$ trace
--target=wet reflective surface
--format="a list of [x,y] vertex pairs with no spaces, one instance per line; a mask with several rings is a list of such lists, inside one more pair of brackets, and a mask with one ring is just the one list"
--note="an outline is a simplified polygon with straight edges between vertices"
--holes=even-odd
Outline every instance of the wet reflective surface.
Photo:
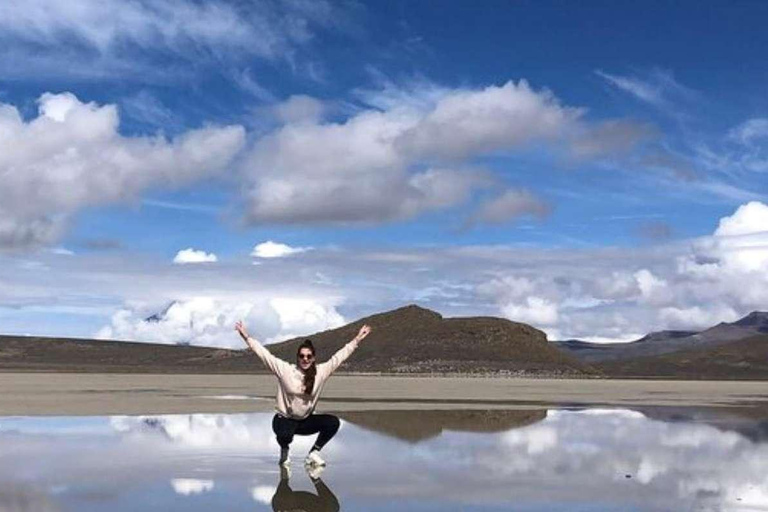
[[292,448],[292,474],[281,474],[277,465],[277,447],[271,431],[271,414],[212,414],[149,416],[75,417],[0,417],[0,511],[180,510],[433,511],[441,510],[488,511],[768,511],[768,424],[759,412],[749,409],[720,412],[654,408],[641,411],[616,409],[608,410],[373,411],[342,414],[342,430],[323,452],[330,465],[322,474],[308,475],[301,462],[313,439],[297,437]]

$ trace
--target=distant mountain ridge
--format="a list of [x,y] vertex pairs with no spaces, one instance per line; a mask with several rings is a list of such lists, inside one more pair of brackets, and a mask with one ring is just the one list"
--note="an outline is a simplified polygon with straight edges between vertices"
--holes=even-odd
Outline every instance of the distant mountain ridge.
[[738,321],[730,323],[723,322],[702,331],[681,331],[669,330],[653,332],[633,342],[603,344],[572,340],[554,342],[558,347],[584,362],[595,363],[618,361],[644,357],[658,356],[686,350],[698,350],[715,347],[762,334],[768,334],[768,312],[754,311]]

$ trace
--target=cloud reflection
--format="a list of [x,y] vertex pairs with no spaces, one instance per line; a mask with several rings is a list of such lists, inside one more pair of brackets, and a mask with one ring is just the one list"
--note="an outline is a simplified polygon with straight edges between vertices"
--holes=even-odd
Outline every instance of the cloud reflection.
[[[748,433],[695,421],[661,421],[636,411],[611,409],[579,411],[396,411],[359,412],[348,416],[344,429],[323,452],[330,465],[323,476],[339,491],[347,509],[430,510],[437,506],[467,510],[507,510],[512,506],[525,510],[698,510],[715,512],[768,511],[768,443],[749,434],[751,425],[761,421],[738,419]],[[69,418],[2,418],[0,432],[0,487],[18,491],[33,488],[52,508],[79,509],[95,488],[107,506],[134,508],[150,497],[170,505],[183,497],[187,511],[206,510],[215,505],[230,509],[269,505],[281,491],[295,491],[286,481],[275,489],[277,449],[270,426],[271,414],[196,414],[182,415],[99,417],[72,422]],[[300,460],[312,440],[297,439],[293,460]],[[306,488],[307,478],[295,463],[297,489]]]

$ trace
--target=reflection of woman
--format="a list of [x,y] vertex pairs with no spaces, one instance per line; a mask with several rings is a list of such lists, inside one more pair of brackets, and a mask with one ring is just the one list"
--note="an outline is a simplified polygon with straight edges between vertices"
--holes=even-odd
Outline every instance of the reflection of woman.
[[278,391],[276,399],[276,414],[273,419],[273,429],[281,449],[280,464],[286,466],[290,464],[289,453],[289,446],[295,435],[308,435],[319,434],[305,461],[306,465],[316,467],[325,465],[325,461],[320,457],[319,452],[338,430],[340,423],[337,417],[326,414],[313,414],[321,392],[326,381],[335,370],[351,355],[358,345],[370,332],[371,328],[364,324],[357,336],[332,356],[330,360],[320,364],[315,364],[315,350],[310,340],[305,340],[299,347],[297,353],[297,365],[291,364],[274,356],[256,340],[249,336],[242,322],[237,322],[236,329],[250,347],[262,361],[278,378]]
[[285,512],[289,511],[294,512],[302,511],[307,512],[337,512],[341,509],[339,503],[336,497],[331,491],[319,478],[315,479],[311,479],[317,493],[316,495],[305,491],[293,491],[290,486],[287,472],[283,471],[281,475],[281,480],[275,494],[272,499],[272,507],[275,512]]

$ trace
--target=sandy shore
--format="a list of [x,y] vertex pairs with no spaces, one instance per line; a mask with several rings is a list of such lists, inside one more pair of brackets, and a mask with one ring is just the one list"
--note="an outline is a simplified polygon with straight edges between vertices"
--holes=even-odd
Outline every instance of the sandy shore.
[[[547,408],[559,406],[734,406],[768,402],[768,382],[600,380],[455,378],[374,377],[336,375],[330,380],[324,392],[320,407],[324,411],[341,411],[383,409],[394,409]],[[276,384],[274,377],[266,375],[158,375],[105,374],[0,373],[0,415],[77,415],[254,412],[272,410]]]

